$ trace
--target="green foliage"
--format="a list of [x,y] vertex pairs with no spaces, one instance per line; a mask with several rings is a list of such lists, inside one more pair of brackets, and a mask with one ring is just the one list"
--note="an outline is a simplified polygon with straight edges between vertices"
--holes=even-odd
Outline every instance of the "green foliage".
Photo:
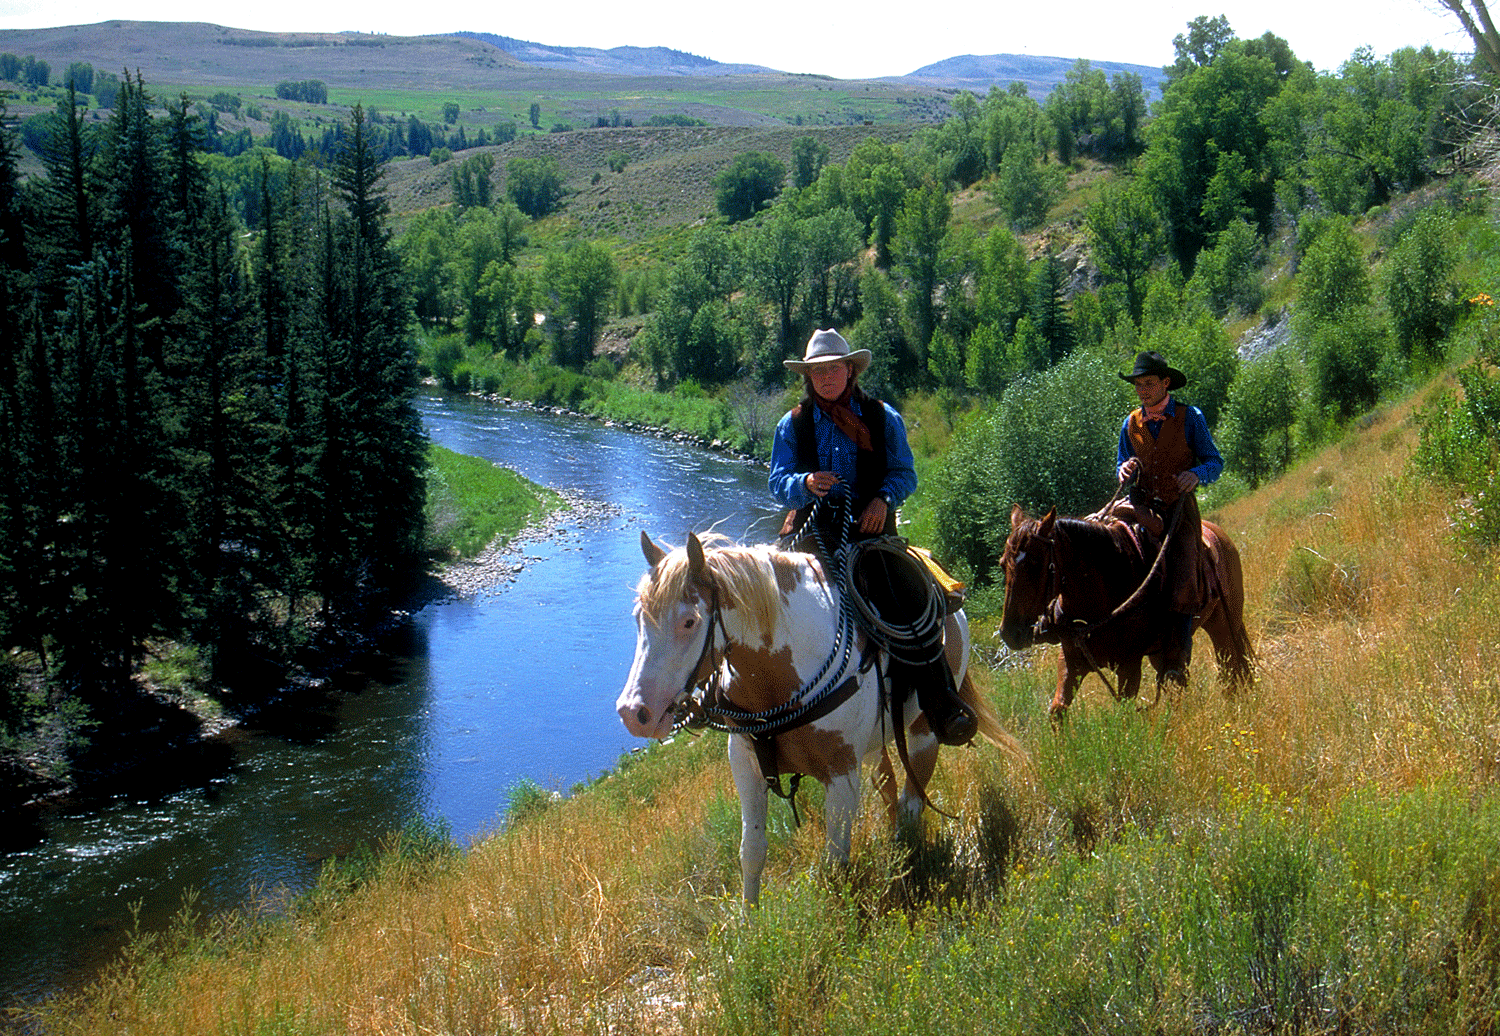
[[1314,323],[1340,319],[1344,315],[1370,304],[1371,280],[1368,266],[1352,226],[1343,218],[1316,220],[1305,218],[1298,234],[1306,241],[1297,276],[1298,315]]
[[1008,225],[1018,230],[1033,229],[1042,223],[1052,205],[1061,197],[1066,185],[1066,171],[1061,165],[1044,164],[1039,161],[1039,150],[1028,141],[1016,141],[1007,148],[996,175],[987,187],[993,202],[1005,217]]
[[1127,310],[1138,328],[1143,318],[1146,275],[1166,251],[1165,227],[1145,190],[1136,182],[1128,187],[1107,187],[1087,211],[1085,220],[1094,259],[1105,276],[1124,285]]
[[786,175],[785,166],[774,156],[767,152],[748,152],[738,156],[730,166],[715,176],[713,183],[718,211],[731,222],[738,222],[749,218],[766,206],[780,191]]
[[1273,186],[1281,175],[1286,152],[1261,114],[1283,89],[1291,88],[1295,81],[1282,78],[1275,61],[1239,40],[1231,40],[1205,48],[1203,64],[1188,63],[1165,91],[1157,112],[1147,130],[1148,150],[1142,161],[1145,179],[1171,231],[1171,250],[1184,270],[1193,270],[1200,251],[1234,220],[1245,219],[1261,233],[1268,231],[1276,200]]
[[[10,517],[0,533],[1,626],[9,648],[44,649],[66,707],[118,699],[152,643],[173,642],[196,654],[215,680],[235,679],[251,642],[260,663],[287,659],[317,612],[330,630],[361,621],[360,610],[420,557],[422,432],[411,402],[416,376],[406,335],[412,307],[387,237],[380,167],[362,110],[356,106],[320,179],[264,155],[228,168],[251,176],[213,192],[198,148],[203,140],[199,109],[180,98],[159,119],[142,82],[126,78],[107,128],[86,129],[74,104],[51,118],[43,171],[26,197],[28,258],[0,246],[0,322],[26,331],[0,349],[7,421],[0,443],[9,477],[1,506]],[[237,221],[236,204],[254,199],[257,222],[252,242]],[[0,190],[0,221],[14,216],[13,197]],[[24,276],[26,298],[10,291]]]
[[474,207],[489,208],[493,201],[493,187],[491,179],[494,163],[494,155],[487,153],[465,158],[452,172],[452,187],[455,206],[461,210]]
[[805,136],[797,139],[793,146],[793,189],[801,190],[810,187],[818,178],[829,157],[829,148],[821,138],[813,136]]
[[522,213],[533,218],[539,218],[553,212],[564,195],[565,176],[558,160],[552,157],[517,157],[509,160],[506,167],[506,195]]
[[1252,489],[1281,473],[1290,463],[1293,453],[1293,430],[1300,393],[1296,364],[1284,349],[1278,349],[1267,356],[1243,363],[1229,389],[1223,420],[1217,426],[1216,436],[1228,469],[1244,477]]
[[1320,325],[1307,334],[1305,347],[1308,359],[1310,400],[1314,406],[1325,410],[1337,421],[1346,420],[1373,405],[1379,399],[1384,361],[1388,351],[1385,335],[1367,312],[1357,311],[1341,320]]
[[1454,221],[1449,214],[1434,206],[1423,211],[1405,230],[1388,255],[1381,269],[1381,286],[1398,344],[1404,355],[1426,357],[1434,353],[1458,311],[1457,289],[1453,278],[1457,262]]
[[1261,271],[1262,248],[1254,228],[1242,219],[1236,218],[1229,221],[1215,236],[1213,246],[1200,253],[1186,290],[1190,298],[1199,299],[1217,316],[1221,317],[1232,311],[1252,313],[1259,309],[1263,300]]
[[619,271],[613,255],[601,245],[583,240],[560,252],[553,252],[548,257],[542,273],[543,289],[553,301],[554,361],[567,366],[580,367],[591,359],[600,330],[618,281]]
[[1455,526],[1468,538],[1485,546],[1500,543],[1500,410],[1500,346],[1496,345],[1494,301],[1486,294],[1473,301],[1477,309],[1474,332],[1480,342],[1476,356],[1457,373],[1462,394],[1445,393],[1419,413],[1420,439],[1409,466],[1418,477],[1438,484],[1446,490],[1457,489],[1454,517]]
[[1086,514],[1104,503],[1115,485],[1115,453],[1120,423],[1130,404],[1111,355],[1081,350],[1051,369],[1018,379],[1008,387],[999,402],[979,412],[956,430],[948,451],[928,488],[937,552],[944,558],[962,562],[977,582],[990,579],[1009,531],[1009,513],[1015,503],[1036,514],[1055,506],[1060,514]]
[[1219,321],[1205,312],[1189,325],[1172,325],[1169,329],[1155,328],[1146,336],[1147,347],[1163,354],[1175,366],[1187,373],[1189,380],[1186,388],[1174,394],[1203,411],[1210,428],[1216,424],[1240,365],[1234,342]]
[[528,523],[555,509],[561,502],[556,493],[533,484],[514,472],[478,458],[462,455],[433,444],[428,449],[429,467],[426,474],[426,507],[429,553],[447,559],[471,558],[496,541],[512,537]]

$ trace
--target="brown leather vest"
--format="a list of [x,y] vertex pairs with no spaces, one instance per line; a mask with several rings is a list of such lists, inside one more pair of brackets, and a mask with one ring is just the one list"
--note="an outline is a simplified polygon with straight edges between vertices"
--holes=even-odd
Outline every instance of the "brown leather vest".
[[1156,437],[1149,431],[1142,410],[1138,407],[1130,416],[1127,434],[1133,450],[1141,465],[1141,472],[1137,479],[1137,486],[1150,497],[1158,498],[1166,505],[1172,504],[1180,494],[1176,482],[1177,475],[1195,465],[1197,458],[1187,441],[1185,431],[1187,407],[1180,402],[1174,402],[1174,414],[1164,420]]

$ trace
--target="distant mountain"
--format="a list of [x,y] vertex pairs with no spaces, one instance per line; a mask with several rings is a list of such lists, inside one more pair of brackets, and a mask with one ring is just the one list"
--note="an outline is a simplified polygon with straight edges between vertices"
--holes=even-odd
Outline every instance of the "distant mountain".
[[606,49],[547,45],[494,34],[465,31],[450,34],[455,36],[487,43],[527,64],[565,71],[578,71],[627,76],[723,76],[776,72],[764,66],[722,63],[692,54],[663,47],[621,47]]
[[[968,55],[952,57],[920,68],[896,79],[966,89],[983,95],[993,85],[1003,89],[1017,81],[1025,83],[1029,93],[1039,99],[1064,79],[1079,59],[1045,56],[997,54],[984,56]],[[1164,77],[1162,67],[1117,62],[1090,60],[1090,67],[1103,71],[1109,78],[1122,71],[1139,75],[1148,100],[1160,97]]]
[[[525,64],[568,72],[589,72],[627,76],[703,76],[708,77],[774,73],[780,71],[765,66],[721,63],[701,56],[662,47],[620,47],[608,49],[548,45],[495,34],[465,31],[450,34],[491,45]],[[1070,58],[1007,54],[983,56],[963,55],[930,64],[907,74],[878,77],[881,82],[907,82],[987,93],[992,85],[1004,89],[1016,81],[1026,84],[1029,93],[1039,100],[1064,79],[1078,59]],[[1140,76],[1149,100],[1160,96],[1163,77],[1161,67],[1091,60],[1090,64],[1111,77],[1118,72],[1132,72]]]

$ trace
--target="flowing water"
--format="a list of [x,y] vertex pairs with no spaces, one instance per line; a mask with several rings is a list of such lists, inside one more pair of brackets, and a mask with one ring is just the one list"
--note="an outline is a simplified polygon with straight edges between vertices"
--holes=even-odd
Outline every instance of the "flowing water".
[[207,914],[308,887],[324,860],[377,840],[416,816],[447,827],[461,845],[499,825],[510,789],[523,779],[562,792],[605,771],[640,742],[628,736],[613,709],[634,652],[633,589],[644,569],[639,532],[679,545],[688,530],[717,529],[736,539],[759,541],[773,537],[778,519],[761,469],[690,447],[589,422],[447,397],[426,397],[419,402],[433,442],[512,468],[533,481],[613,505],[603,521],[564,525],[560,536],[524,548],[530,561],[513,581],[492,592],[422,607],[402,626],[364,672],[350,673],[323,709],[264,715],[224,737],[227,766],[150,796],[124,796],[89,809],[49,816],[40,843],[0,858],[0,1006],[41,996],[89,977],[121,947],[135,920],[147,931],[164,928],[191,895],[193,909]]

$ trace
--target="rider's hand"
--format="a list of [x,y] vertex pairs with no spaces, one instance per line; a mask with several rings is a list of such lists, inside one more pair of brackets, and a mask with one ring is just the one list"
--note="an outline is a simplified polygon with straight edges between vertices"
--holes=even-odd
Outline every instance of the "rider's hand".
[[889,507],[883,497],[877,496],[871,500],[864,510],[859,521],[859,529],[862,533],[871,534],[880,533],[884,528]]
[[1199,484],[1199,477],[1190,469],[1180,472],[1177,478],[1177,484],[1179,491],[1184,493],[1189,492],[1196,488]]
[[830,471],[811,472],[803,478],[808,491],[817,497],[822,498],[839,482],[838,476]]
[[1127,483],[1136,477],[1139,469],[1139,460],[1135,457],[1129,457],[1120,466],[1118,470],[1118,479],[1121,484]]

